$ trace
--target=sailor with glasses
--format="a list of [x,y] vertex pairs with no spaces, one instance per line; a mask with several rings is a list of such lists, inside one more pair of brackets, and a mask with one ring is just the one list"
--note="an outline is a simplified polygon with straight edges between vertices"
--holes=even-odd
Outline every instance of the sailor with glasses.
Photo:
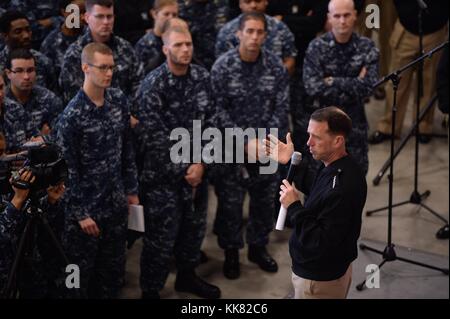
[[36,84],[36,69],[34,57],[30,51],[26,49],[16,49],[11,52],[6,67],[6,74],[10,82],[10,86],[7,91],[7,97],[23,106],[29,118],[27,126],[31,126],[31,129],[38,131],[43,135],[49,134],[51,129],[54,125],[55,120],[62,111],[64,107],[61,99],[49,90]]
[[[124,281],[125,269],[125,256],[128,210],[128,204],[139,204],[136,166],[130,127],[130,105],[125,95],[119,90],[111,87],[115,64],[112,51],[108,46],[100,43],[90,43],[82,51],[82,70],[85,78],[83,86],[69,103],[59,118],[55,129],[57,142],[61,146],[63,155],[68,167],[67,192],[63,245],[70,261],[80,267],[81,284],[79,292],[83,298],[117,298]],[[67,297],[71,297],[75,291],[67,290]]]
[[112,81],[112,87],[119,88],[130,98],[133,96],[137,89],[143,76],[143,67],[131,44],[125,40],[113,34],[114,20],[115,21],[113,0],[109,1],[87,0],[85,4],[86,8],[85,19],[88,25],[85,34],[81,37],[68,48],[65,54],[59,79],[59,83],[64,93],[64,99],[67,103],[77,93],[83,82],[83,74],[81,68],[81,53],[83,48],[88,44],[92,42],[98,42],[103,43],[110,47],[113,52],[114,58],[117,68]]

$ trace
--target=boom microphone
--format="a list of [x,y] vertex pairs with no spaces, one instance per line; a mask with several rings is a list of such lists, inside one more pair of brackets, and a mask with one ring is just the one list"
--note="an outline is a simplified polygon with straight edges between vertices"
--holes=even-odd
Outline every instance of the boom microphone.
[[[302,154],[299,152],[294,152],[291,158],[291,163],[288,172],[286,180],[291,184],[292,184],[294,177],[296,168],[300,163],[302,159]],[[280,231],[284,229],[287,212],[287,208],[286,210],[281,204],[278,217],[275,229]]]
[[29,141],[25,143],[21,146],[21,149],[26,150],[28,150],[42,147],[43,146],[47,144],[44,142],[33,142]]
[[9,162],[18,161],[22,161],[27,159],[28,151],[24,151],[19,153],[14,154],[10,154],[6,155],[6,154],[0,156],[0,161],[3,162]]

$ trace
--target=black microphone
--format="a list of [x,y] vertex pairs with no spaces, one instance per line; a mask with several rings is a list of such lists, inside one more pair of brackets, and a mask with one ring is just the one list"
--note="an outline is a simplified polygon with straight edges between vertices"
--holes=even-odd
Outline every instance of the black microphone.
[[[291,162],[286,179],[290,184],[292,184],[297,166],[299,165],[302,159],[302,154],[299,152],[294,152],[291,158]],[[282,230],[284,229],[287,212],[287,208],[286,210],[281,204],[278,217],[275,229],[278,230]]]

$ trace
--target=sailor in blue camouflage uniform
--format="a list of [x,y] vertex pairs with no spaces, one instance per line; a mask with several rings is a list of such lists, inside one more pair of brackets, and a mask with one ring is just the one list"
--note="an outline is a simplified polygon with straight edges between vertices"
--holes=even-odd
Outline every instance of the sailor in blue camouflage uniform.
[[[137,174],[129,117],[129,101],[120,90],[110,87],[113,75],[114,63],[112,50],[103,43],[90,43],[82,50],[82,69],[85,75],[84,85],[69,103],[59,118],[55,129],[58,142],[68,166],[67,191],[66,195],[65,227],[63,237],[63,245],[70,261],[80,267],[81,282],[80,293],[82,298],[117,298],[124,279],[128,208],[126,204],[139,204]],[[67,295],[71,297],[74,291],[67,291]]]
[[152,30],[139,39],[135,46],[135,50],[141,61],[146,75],[151,71],[155,69],[163,63],[166,59],[162,49],[163,45],[162,36],[165,27],[166,21],[170,20],[178,16],[178,7],[177,0],[155,0],[151,12],[154,22],[154,26]]
[[347,149],[367,175],[368,169],[368,145],[367,140],[368,124],[364,107],[364,99],[372,94],[372,88],[378,78],[378,70],[379,52],[372,40],[360,36],[353,32],[356,19],[356,11],[352,0],[332,0],[329,5],[328,17],[332,27],[331,31],[312,41],[307,50],[304,63],[304,71],[303,76],[306,92],[315,99],[315,107],[337,106],[351,117],[353,125],[353,129],[347,141]]
[[13,153],[19,151],[21,146],[30,138],[39,132],[33,128],[28,116],[23,107],[19,104],[5,97],[6,86],[3,77],[3,71],[0,70],[0,132],[4,135],[6,142],[6,153]]
[[178,0],[180,8],[180,17],[184,19],[188,22],[192,34],[195,50],[195,58],[196,62],[201,63],[206,69],[210,70],[215,61],[215,53],[214,49],[217,35],[221,28],[225,25],[228,20],[229,9],[228,0]]
[[37,83],[42,86],[53,91],[56,87],[56,77],[55,77],[53,65],[47,57],[38,51],[31,49],[31,45],[32,33],[30,28],[30,24],[26,16],[22,13],[15,11],[7,11],[0,19],[0,31],[5,39],[6,46],[0,53],[0,65],[6,65],[10,51],[17,48],[25,48],[30,50],[35,58],[37,73]]
[[220,298],[220,289],[204,281],[196,275],[195,270],[200,261],[200,247],[206,231],[206,210],[195,210],[194,199],[205,186],[205,166],[201,160],[201,150],[186,151],[189,157],[199,155],[198,161],[188,158],[177,164],[171,156],[172,148],[176,143],[169,139],[174,129],[182,129],[189,132],[187,147],[202,141],[194,141],[193,130],[194,120],[201,121],[202,129],[213,126],[215,113],[214,104],[211,95],[211,86],[209,74],[204,68],[191,63],[193,54],[192,38],[188,30],[184,27],[177,26],[167,30],[163,37],[165,54],[168,61],[148,74],[138,91],[135,112],[140,124],[136,127],[138,159],[139,157],[140,195],[144,204],[146,229],[141,259],[141,276],[140,280],[143,298],[159,298],[159,291],[163,288],[169,273],[171,256],[175,255],[177,269],[176,290],[192,293],[204,298]]
[[[263,48],[280,58],[290,74],[293,74],[295,70],[295,59],[297,55],[297,50],[295,46],[295,39],[292,33],[284,23],[272,17],[265,15],[267,23],[267,36]],[[217,37],[215,48],[216,58],[218,58],[227,51],[238,46],[239,44],[239,40],[236,35],[239,27],[239,22],[242,15],[241,15],[226,24],[220,31]],[[260,13],[264,13],[268,4],[267,0],[240,0],[239,3],[242,13],[256,12]]]
[[10,82],[10,85],[7,92],[7,97],[23,106],[32,123],[32,127],[38,131],[43,135],[49,134],[51,129],[54,125],[57,117],[64,109],[61,99],[49,90],[43,87],[36,85],[36,71],[34,58],[30,51],[26,49],[16,49],[11,52],[6,68],[6,74]]
[[[80,27],[67,28],[68,27],[64,20],[61,26],[55,29],[48,34],[43,41],[40,48],[40,52],[47,56],[52,62],[55,68],[56,78],[59,78],[59,76],[65,53],[70,45],[76,41],[83,33],[85,22],[84,24],[84,19],[80,19]],[[61,14],[66,20],[70,13],[65,11],[66,7],[71,4],[77,5],[80,11],[80,15],[85,14],[84,0],[67,0],[63,1],[60,1],[60,8]]]
[[68,101],[76,94],[83,83],[83,73],[80,67],[81,63],[80,58],[83,47],[92,42],[98,42],[106,44],[112,49],[117,69],[114,74],[112,87],[121,89],[129,98],[132,98],[139,86],[141,78],[143,77],[143,69],[139,59],[136,54],[134,49],[129,42],[117,36],[113,35],[114,17],[114,8],[112,0],[86,0],[86,19],[88,24],[88,28],[83,36],[81,37],[69,47],[65,55],[59,79],[59,83],[64,95],[64,101]]
[[31,24],[33,35],[33,48],[37,50],[40,48],[41,43],[45,38],[53,29],[58,28],[62,21],[58,11],[59,5],[59,0],[11,0],[10,7],[11,9],[19,11],[26,14]]
[[[238,34],[240,41],[239,47],[221,56],[213,66],[211,73],[213,91],[220,114],[221,127],[228,128],[278,129],[280,136],[285,136],[288,125],[289,86],[288,75],[279,58],[262,48],[267,30],[265,15],[253,12],[242,15]],[[274,198],[277,188],[278,174],[261,174],[257,164],[236,164],[226,165],[216,171],[214,178],[215,191],[218,198],[218,206],[214,229],[218,237],[219,246],[225,251],[224,275],[230,279],[238,278],[240,274],[238,250],[244,247],[243,234],[243,205],[245,193],[249,190],[250,198],[250,209],[246,235],[246,239],[249,246],[249,260],[256,263],[265,271],[276,272],[278,268],[276,261],[267,253],[266,246],[269,241],[269,235],[273,228]],[[246,141],[249,148],[252,141]]]

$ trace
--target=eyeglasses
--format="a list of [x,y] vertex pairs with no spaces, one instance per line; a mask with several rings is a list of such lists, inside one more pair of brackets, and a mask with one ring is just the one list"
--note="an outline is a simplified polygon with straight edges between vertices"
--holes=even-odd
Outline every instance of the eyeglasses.
[[88,63],[89,66],[94,67],[98,69],[103,73],[105,73],[109,70],[111,70],[113,72],[117,69],[116,65],[100,65],[100,66]]
[[14,70],[10,70],[12,73],[17,74],[23,74],[25,73],[30,74],[36,72],[36,68],[32,67],[26,69],[18,68]]

